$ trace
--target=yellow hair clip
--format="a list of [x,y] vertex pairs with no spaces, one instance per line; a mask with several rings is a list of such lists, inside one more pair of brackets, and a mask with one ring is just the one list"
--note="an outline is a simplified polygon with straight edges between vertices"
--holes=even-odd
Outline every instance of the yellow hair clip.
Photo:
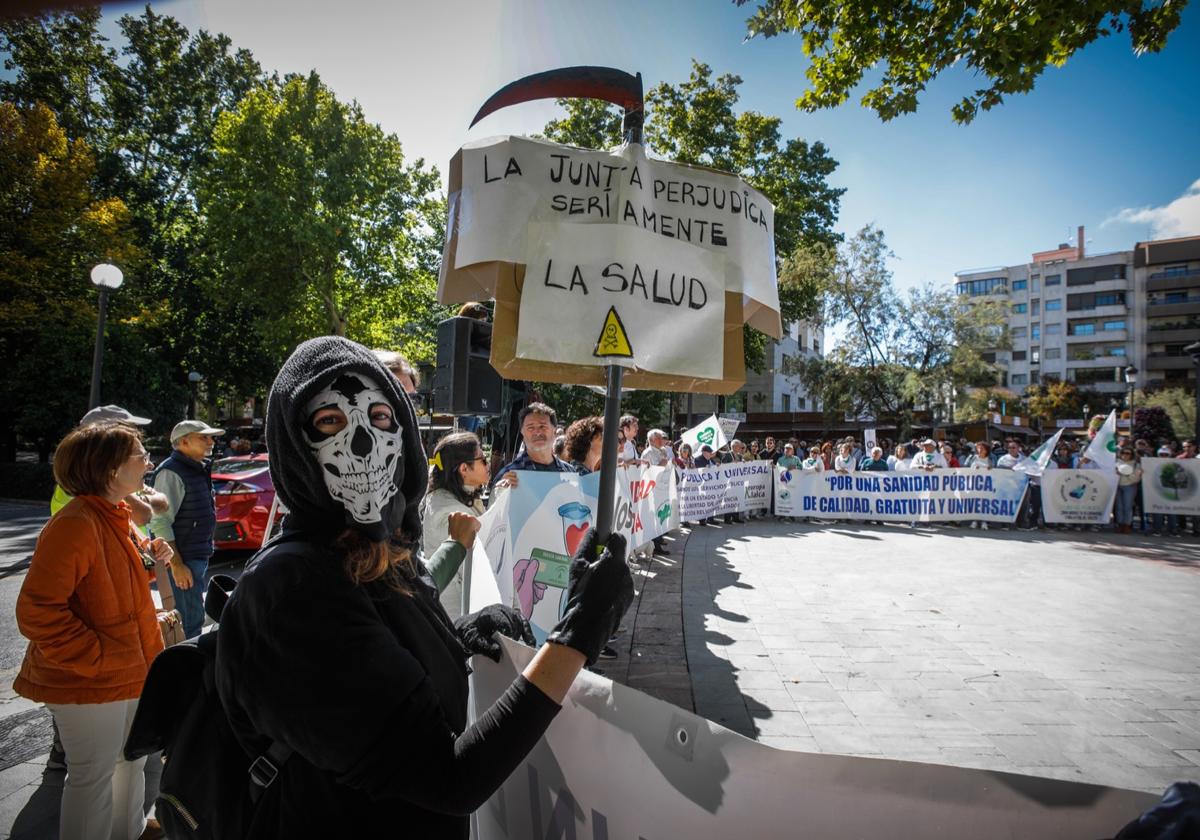
[[441,453],[439,452],[434,454],[434,456],[428,461],[432,466],[441,471],[444,471],[444,467],[442,462]]

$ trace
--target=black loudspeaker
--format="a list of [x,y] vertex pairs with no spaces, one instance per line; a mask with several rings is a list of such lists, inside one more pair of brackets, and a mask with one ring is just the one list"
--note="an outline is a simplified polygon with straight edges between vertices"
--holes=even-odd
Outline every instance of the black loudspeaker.
[[433,384],[434,411],[456,415],[496,415],[501,413],[501,395],[502,379],[490,364],[492,325],[488,322],[466,317],[453,317],[438,323],[437,361]]

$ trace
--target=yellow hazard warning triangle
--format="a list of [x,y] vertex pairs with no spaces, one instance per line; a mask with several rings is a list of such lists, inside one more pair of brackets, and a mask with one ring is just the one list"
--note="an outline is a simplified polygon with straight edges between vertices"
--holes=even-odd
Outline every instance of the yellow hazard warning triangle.
[[594,357],[618,357],[633,358],[633,351],[626,330],[614,306],[610,308],[607,314],[593,353]]

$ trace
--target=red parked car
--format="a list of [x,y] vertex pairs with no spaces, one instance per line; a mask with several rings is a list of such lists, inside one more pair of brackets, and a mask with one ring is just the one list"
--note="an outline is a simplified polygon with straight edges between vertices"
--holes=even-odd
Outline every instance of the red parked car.
[[[267,521],[275,496],[266,453],[220,459],[214,463],[212,473],[217,521],[214,540],[217,550],[256,550],[261,547],[267,528]],[[282,516],[277,513],[276,520]]]

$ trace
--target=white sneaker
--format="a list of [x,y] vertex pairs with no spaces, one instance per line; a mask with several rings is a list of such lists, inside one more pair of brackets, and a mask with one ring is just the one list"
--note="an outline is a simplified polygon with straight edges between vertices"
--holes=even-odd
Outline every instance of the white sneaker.
[[978,527],[978,523],[972,521],[969,526],[971,529],[975,529]]
[[988,530],[988,525],[985,521],[980,523],[980,528],[983,530]]

